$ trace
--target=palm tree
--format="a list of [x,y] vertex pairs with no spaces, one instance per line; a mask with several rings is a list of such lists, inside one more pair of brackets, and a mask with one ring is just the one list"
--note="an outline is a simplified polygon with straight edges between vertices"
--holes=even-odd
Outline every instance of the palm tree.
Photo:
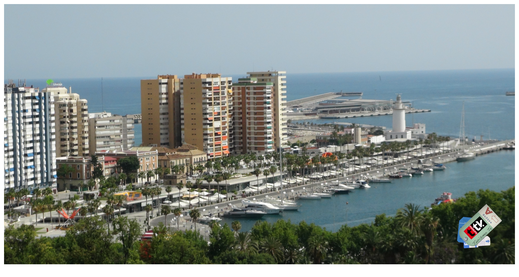
[[213,180],[213,176],[211,175],[207,175],[204,179],[206,180],[209,186],[209,190],[211,190],[211,184],[210,184]]
[[420,223],[420,217],[423,212],[424,211],[420,209],[418,205],[410,203],[406,204],[405,203],[405,208],[403,210],[399,209],[395,218],[398,224],[409,229],[415,234],[419,231]]
[[159,176],[155,178],[157,179],[155,180],[160,179],[160,177],[163,173],[163,169],[160,167],[156,168],[154,171],[155,175]]
[[128,174],[122,173],[118,175],[120,176],[119,177],[121,181],[123,186],[126,184],[126,180],[128,176],[126,175]]
[[326,240],[324,240],[321,236],[316,235],[312,236],[308,239],[308,251],[310,255],[313,259],[314,264],[320,264],[322,260],[326,255],[327,248],[326,245]]
[[150,170],[149,171],[148,170],[146,174],[147,180],[147,182],[150,182],[150,180],[153,176],[154,178],[154,172]]
[[172,187],[170,186],[166,186],[166,189],[165,189],[168,195],[168,198],[171,202],[170,194],[172,191]]
[[243,252],[251,254],[256,254],[259,248],[256,242],[253,241],[249,232],[244,232],[240,233],[237,233],[237,234],[234,245],[234,249]]
[[94,210],[94,214],[97,215],[97,212],[101,204],[101,200],[97,198],[92,201],[92,206]]
[[134,173],[130,173],[129,172],[128,177],[132,182],[136,182],[136,179],[135,181],[136,177],[136,174]]
[[87,208],[85,207],[84,207],[80,209],[79,212],[79,213],[83,218],[86,217],[86,216],[88,212]]
[[44,208],[48,210],[49,214],[49,219],[52,227],[52,220],[51,213],[53,209],[54,203],[54,198],[50,195],[46,195],[44,199],[43,200],[44,204]]
[[[15,194],[14,189],[11,189],[3,196],[8,199],[7,200],[9,204],[9,209],[11,212],[12,214],[12,209],[11,202],[14,198]],[[31,199],[34,200],[36,199]]]
[[[277,167],[273,166],[272,165],[269,169],[269,172],[272,173],[270,174],[274,176],[274,174],[277,170]],[[280,181],[281,183],[281,180]]]
[[433,254],[433,246],[434,238],[437,233],[437,231],[436,230],[439,224],[439,219],[434,217],[429,213],[423,213],[419,220],[419,224],[426,241],[425,250],[426,250],[426,254],[425,263],[428,263],[430,258]]
[[113,204],[118,207],[119,212],[119,216],[121,216],[121,209],[120,209],[123,204],[124,198],[124,196],[122,195],[115,195],[114,198],[114,202]]
[[[36,198],[38,198],[42,196],[42,191],[38,188],[37,188],[33,190],[33,196]],[[14,190],[12,191],[13,195],[13,199],[14,197]]]
[[187,181],[186,184],[186,188],[188,189],[189,195],[189,208],[191,208],[191,189],[193,186],[192,182],[191,181]]
[[[268,179],[267,179],[270,174],[270,170],[269,169],[265,169],[263,172],[263,175],[266,177],[265,182],[267,185],[268,183]],[[268,186],[267,187],[268,189]]]
[[148,204],[145,206],[146,216],[147,220],[146,220],[148,228],[149,231],[150,222],[149,221],[149,215],[153,208],[152,207],[150,204]]
[[107,221],[108,231],[109,233],[109,224],[110,218],[114,213],[115,212],[113,206],[109,205],[105,205],[102,210],[103,212],[107,217],[106,216]]
[[43,202],[42,204],[41,199],[32,199],[31,204],[33,212],[36,214],[36,224],[35,222],[36,226],[38,221],[37,217],[38,213],[44,209]]
[[202,179],[198,178],[197,178],[195,182],[195,185],[200,191],[202,183],[203,182]]
[[179,231],[179,217],[181,214],[182,213],[180,208],[176,208],[173,210],[173,214],[176,216],[177,220],[177,228]]
[[196,224],[197,220],[200,216],[200,213],[198,209],[194,209],[190,211],[189,214],[191,218],[195,224],[195,234],[196,232]]
[[278,262],[282,259],[282,244],[273,236],[269,236],[261,242],[261,250],[266,253],[271,255],[274,259],[277,263]]
[[179,197],[178,199],[179,205],[179,209],[180,207],[180,192],[184,186],[182,182],[176,184],[178,185],[176,186],[178,190]]
[[220,189],[219,184],[222,180],[223,182],[223,177],[222,175],[217,175],[215,178],[216,183],[217,181],[217,189],[218,195],[217,202],[219,202],[220,198]]
[[165,220],[164,224],[167,225],[167,215],[171,213],[171,209],[170,206],[166,205],[162,205],[161,208],[161,213],[164,214],[165,218]]
[[72,209],[72,202],[70,201],[66,201],[68,202],[63,203],[63,206],[67,213],[68,214],[69,214],[69,210]]
[[146,174],[143,170],[141,173],[140,171],[138,175],[139,179],[142,179],[146,177]]
[[58,211],[61,211],[63,208],[63,204],[61,200],[58,200],[54,206],[53,209],[57,211],[55,212],[58,212],[58,216],[59,224],[61,224],[61,219],[60,221],[61,215]]
[[233,221],[231,224],[232,228],[235,232],[237,234],[241,228],[241,223],[238,221]]
[[151,195],[151,192],[149,188],[145,188],[143,189],[142,190],[142,194],[146,199],[145,203],[147,204],[145,205],[148,205],[147,202],[148,197]]
[[261,175],[261,173],[262,173],[260,169],[256,169],[252,172],[255,176],[256,174],[257,180],[257,184],[256,182],[258,192],[257,192],[259,195],[259,175]]

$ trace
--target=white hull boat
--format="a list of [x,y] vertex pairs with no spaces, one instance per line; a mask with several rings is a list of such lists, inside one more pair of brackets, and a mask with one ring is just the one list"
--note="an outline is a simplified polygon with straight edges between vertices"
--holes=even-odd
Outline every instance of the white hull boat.
[[322,198],[331,198],[332,194],[328,193],[320,192],[322,193],[314,193],[312,194],[317,195],[321,197]]
[[298,197],[298,199],[303,200],[320,200],[321,198],[321,196],[315,195],[302,195]]

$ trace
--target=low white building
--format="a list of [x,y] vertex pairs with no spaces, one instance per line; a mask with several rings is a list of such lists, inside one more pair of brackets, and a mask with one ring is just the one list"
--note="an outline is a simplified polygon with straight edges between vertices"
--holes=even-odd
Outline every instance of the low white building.
[[384,135],[379,135],[377,136],[368,136],[368,143],[370,144],[372,143],[379,144],[387,139],[385,137]]
[[406,129],[411,131],[412,138],[420,138],[424,139],[427,137],[425,124],[423,123],[416,123],[412,125],[414,126],[413,127],[409,127]]

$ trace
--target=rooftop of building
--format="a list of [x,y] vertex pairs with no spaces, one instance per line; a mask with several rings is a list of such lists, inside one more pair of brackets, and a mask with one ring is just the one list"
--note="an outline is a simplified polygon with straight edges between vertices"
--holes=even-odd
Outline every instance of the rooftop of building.
[[221,77],[221,74],[219,73],[213,73],[201,74],[193,73],[190,75],[184,75],[184,78],[187,79],[199,79],[212,78],[216,78]]

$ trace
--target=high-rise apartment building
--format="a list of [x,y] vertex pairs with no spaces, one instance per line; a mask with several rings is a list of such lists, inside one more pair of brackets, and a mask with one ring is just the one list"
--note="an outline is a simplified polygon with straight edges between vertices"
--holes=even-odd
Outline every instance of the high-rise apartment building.
[[56,122],[56,157],[81,156],[89,156],[88,126],[88,105],[86,99],[80,99],[79,94],[69,91],[59,83],[54,83],[41,91],[51,93],[54,99]]
[[232,77],[223,77],[219,74],[193,74],[191,75],[185,75],[180,84],[180,94],[182,134],[182,142],[188,143],[193,145],[207,153],[209,158],[215,158],[229,155],[232,142],[230,135],[232,120]]
[[247,72],[250,78],[257,78],[258,83],[272,82],[273,86],[272,90],[273,94],[272,101],[273,132],[274,144],[276,148],[288,144],[288,131],[286,111],[286,71],[267,71],[265,72]]
[[101,113],[89,113],[89,151],[90,155],[94,155],[97,152],[104,150],[119,150],[117,151],[128,150],[134,146],[134,126],[133,119],[129,119],[125,116],[113,115],[107,112]]
[[141,102],[142,124],[142,144],[146,146],[171,147],[169,148],[179,147],[181,143],[180,104],[180,79],[175,75],[159,75],[157,79],[145,80],[141,80]]
[[37,88],[27,87],[23,84],[16,85],[11,82],[4,86],[4,177],[4,190],[26,188],[31,189],[38,187],[56,187],[57,174],[56,169],[56,148],[54,100],[50,93],[42,92]]
[[234,152],[238,154],[254,153],[263,154],[274,151],[274,142],[273,115],[272,100],[275,96],[272,90],[273,86],[273,82],[257,82],[257,78],[253,77],[249,78],[242,78],[238,79],[238,83],[234,83],[232,88],[233,92],[233,120]]

